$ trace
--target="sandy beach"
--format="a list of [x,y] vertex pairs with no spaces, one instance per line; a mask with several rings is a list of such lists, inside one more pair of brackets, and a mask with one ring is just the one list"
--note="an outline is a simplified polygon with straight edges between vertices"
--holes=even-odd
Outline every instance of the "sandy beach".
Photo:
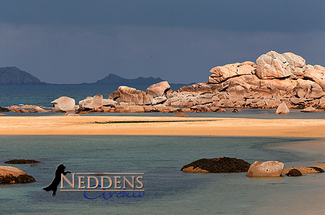
[[[268,136],[291,137],[325,137],[325,120],[313,119],[254,119],[232,118],[200,118],[178,117],[155,117],[101,116],[18,116],[0,116],[0,135],[204,135],[227,136]],[[125,121],[122,123],[107,123],[107,122]],[[142,121],[137,123],[134,121]]]

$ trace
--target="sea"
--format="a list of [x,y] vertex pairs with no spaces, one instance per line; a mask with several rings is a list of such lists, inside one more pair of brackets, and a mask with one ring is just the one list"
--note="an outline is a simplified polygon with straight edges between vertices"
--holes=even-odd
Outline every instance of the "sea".
[[[299,177],[255,178],[248,178],[245,173],[186,173],[181,171],[182,166],[202,158],[234,157],[242,159],[250,163],[257,161],[277,160],[284,163],[285,167],[300,166],[312,166],[318,164],[323,164],[325,151],[321,150],[317,147],[306,147],[306,143],[312,146],[325,145],[325,139],[319,138],[269,137],[194,136],[148,136],[90,135],[41,135],[37,136],[25,135],[1,135],[0,140],[0,165],[7,165],[5,161],[13,159],[32,159],[42,162],[35,164],[9,164],[33,176],[37,181],[33,183],[0,185],[0,214],[325,214],[325,174],[312,174]],[[62,192],[59,185],[56,196],[52,196],[50,192],[46,192],[42,188],[50,184],[53,178],[56,167],[61,163],[66,166],[66,170],[72,173],[103,173],[128,174],[142,173],[143,195],[135,197],[129,197],[125,195],[109,197],[99,194],[97,198],[86,198],[98,194],[79,192]],[[64,89],[65,94],[54,86],[46,86],[43,90],[41,86],[25,87],[15,87],[10,90],[6,87],[0,87],[1,91],[0,106],[27,104],[45,105],[59,96],[66,95],[76,99],[99,94],[106,96],[111,92],[109,88],[106,95],[104,89],[95,88],[88,91],[82,87],[68,86]],[[275,114],[275,110],[243,110],[237,113],[230,113],[227,109],[227,113],[191,113],[192,117],[210,117],[273,118],[282,117],[300,119],[324,119],[325,113],[303,113],[295,111],[285,116],[279,116]],[[172,113],[140,113],[131,115],[144,116],[172,116]],[[28,116],[28,114],[14,114],[14,116]],[[104,113],[110,115],[124,115],[115,113]]]

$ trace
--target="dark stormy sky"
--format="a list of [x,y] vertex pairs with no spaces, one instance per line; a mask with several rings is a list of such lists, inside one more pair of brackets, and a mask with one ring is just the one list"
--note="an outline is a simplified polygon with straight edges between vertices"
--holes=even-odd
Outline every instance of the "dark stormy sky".
[[208,80],[210,69],[216,66],[249,60],[255,62],[258,56],[271,50],[281,53],[289,51],[304,57],[308,64],[319,64],[325,66],[325,1],[287,0],[146,0],[109,0],[103,1],[67,0],[27,0],[0,0],[0,67],[15,66],[36,76],[42,81],[53,83],[71,83],[94,82],[112,73],[126,78],[147,77],[159,77],[171,83],[179,83],[204,82]]

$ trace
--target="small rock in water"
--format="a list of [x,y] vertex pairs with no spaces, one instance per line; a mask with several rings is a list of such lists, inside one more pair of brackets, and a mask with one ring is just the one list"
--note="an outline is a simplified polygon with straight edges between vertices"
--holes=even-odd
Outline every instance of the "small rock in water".
[[226,112],[226,109],[222,108],[219,108],[214,111],[216,112]]
[[241,110],[235,109],[231,110],[230,112],[236,113],[240,111]]
[[79,114],[71,113],[67,112],[64,116],[81,116]]
[[188,115],[184,114],[175,114],[177,115],[173,115],[173,117],[188,117]]
[[312,107],[308,107],[300,111],[303,112],[315,112],[318,110],[316,108]]
[[29,164],[38,163],[42,163],[39,161],[34,160],[18,159],[13,159],[15,160],[10,160],[3,163],[10,164]]
[[278,107],[276,111],[276,114],[289,114],[290,111],[289,110],[287,106],[283,101]]

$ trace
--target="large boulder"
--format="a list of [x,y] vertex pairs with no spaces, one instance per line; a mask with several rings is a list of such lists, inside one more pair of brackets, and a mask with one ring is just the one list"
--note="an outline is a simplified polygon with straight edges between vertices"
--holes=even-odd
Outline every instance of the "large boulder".
[[285,78],[291,76],[291,72],[289,66],[289,65],[284,57],[280,54],[274,51],[271,51],[267,53],[260,56],[256,61],[257,66],[256,71],[256,75],[261,79]]
[[302,57],[290,52],[285,52],[287,53],[283,53],[282,56],[285,57],[285,58],[288,63],[291,70],[292,76],[294,78],[303,78],[304,72],[306,65],[306,61]]
[[204,158],[193,162],[182,167],[181,171],[187,172],[198,173],[220,173],[241,172],[247,172],[250,166],[250,164],[242,159],[225,157],[219,157],[221,158],[208,159]]
[[290,112],[287,106],[283,101],[278,107],[276,111],[276,114],[289,114]]
[[255,66],[257,66],[252,62],[243,62],[245,63],[240,63],[228,64],[223,66],[219,66],[215,67],[210,70],[210,73],[212,73],[209,78],[209,83],[219,83],[224,81],[230,78],[237,77],[235,76],[249,75],[253,74],[255,70]]
[[87,97],[87,98],[80,101],[79,102],[79,110],[81,110],[86,109],[86,108],[92,101],[93,97]]
[[75,100],[73,98],[65,97],[67,96],[63,96],[51,102],[51,104],[53,104],[52,112],[73,112],[75,109]]
[[309,65],[307,65],[305,72],[304,77],[313,81],[319,85],[320,85],[323,90],[324,92],[325,90],[325,68],[323,66],[317,65],[313,66]]
[[87,97],[86,99],[79,101],[79,109],[82,110],[89,109],[95,111],[99,110],[103,105],[103,96],[101,95],[96,95],[93,97]]
[[146,89],[146,94],[154,96],[153,97],[153,98],[158,97],[164,96],[167,90],[168,91],[170,88],[170,86],[168,82],[167,81],[164,81],[157,83],[150,86]]
[[28,183],[37,181],[34,178],[23,171],[17,168],[9,166],[0,166],[0,184],[4,184],[23,183]]
[[146,95],[146,93],[140,90],[135,89],[135,88],[124,86],[120,86],[118,89],[109,95],[109,99],[111,99],[119,103],[122,102],[123,102],[136,105],[143,105],[145,101]]
[[271,51],[267,53],[260,56],[256,61],[257,66],[256,69],[256,74],[259,78],[264,79],[269,79],[280,78],[280,79],[289,77],[296,78],[303,78],[306,65],[305,61],[302,57],[289,52],[280,54],[274,51]]
[[284,164],[282,162],[274,161],[267,161],[263,162],[255,161],[250,167],[248,171],[247,172],[247,177],[277,177],[281,176],[282,172],[284,168]]

